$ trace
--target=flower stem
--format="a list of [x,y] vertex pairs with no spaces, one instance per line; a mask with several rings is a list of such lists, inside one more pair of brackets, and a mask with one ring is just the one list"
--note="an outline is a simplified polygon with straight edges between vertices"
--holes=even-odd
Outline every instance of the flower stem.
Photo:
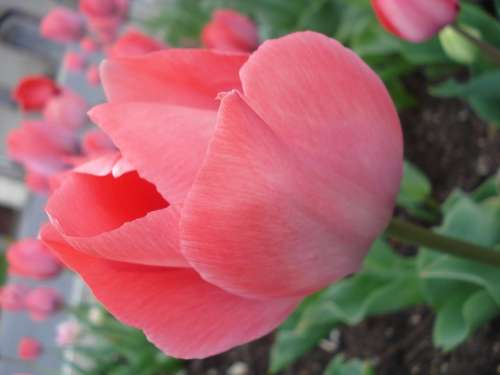
[[465,29],[455,23],[450,25],[456,32],[475,45],[486,55],[494,62],[500,66],[500,50],[493,45],[473,35]]
[[389,236],[404,242],[416,245],[424,246],[434,251],[456,256],[483,263],[492,266],[500,267],[500,252],[494,250],[483,246],[460,240],[444,235],[435,232],[431,230],[397,218],[393,218],[390,223],[386,231]]

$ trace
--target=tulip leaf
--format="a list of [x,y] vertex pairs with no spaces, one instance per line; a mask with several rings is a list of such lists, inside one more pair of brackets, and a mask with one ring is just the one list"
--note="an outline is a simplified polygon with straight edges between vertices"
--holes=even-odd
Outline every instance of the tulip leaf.
[[480,31],[482,38],[486,41],[494,45],[498,48],[500,48],[500,22],[486,12],[480,7],[476,5],[469,4],[465,2],[461,2],[461,9],[458,21],[460,24],[464,24],[472,27]]
[[342,355],[337,355],[328,365],[323,375],[376,375],[373,369],[368,362],[357,359],[346,360]]
[[433,339],[434,345],[441,348],[446,351],[452,350],[467,338],[478,327],[492,319],[500,313],[499,307],[487,292],[475,288],[467,287],[459,290],[456,290],[454,294],[448,297],[442,307],[438,310],[433,335]]
[[500,128],[500,106],[497,104],[500,103],[500,90],[497,89],[500,87],[500,71],[493,71],[478,76],[464,83],[459,83],[453,79],[434,87],[431,91],[433,95],[444,97],[460,97],[467,100],[478,115],[491,122]]
[[419,287],[414,260],[403,257],[392,251],[387,243],[379,239],[374,244],[364,262],[362,271],[352,277],[347,278],[332,285],[305,302],[279,330],[271,354],[271,372],[275,373],[284,368],[313,347],[333,329],[342,324],[356,324],[369,316],[395,311],[421,302],[422,298]]
[[424,210],[423,205],[430,196],[431,190],[431,185],[428,179],[423,172],[410,162],[405,161],[404,164],[403,176],[399,194],[397,198],[397,204],[405,208],[411,212],[420,209]]

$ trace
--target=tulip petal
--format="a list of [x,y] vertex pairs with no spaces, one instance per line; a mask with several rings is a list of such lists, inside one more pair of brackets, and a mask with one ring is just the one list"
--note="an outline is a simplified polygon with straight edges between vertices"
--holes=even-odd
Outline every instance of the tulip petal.
[[67,266],[80,274],[93,291],[95,295],[113,315],[125,323],[141,329],[152,342],[168,355],[181,358],[202,358],[222,352],[236,345],[245,343],[268,333],[284,320],[298,304],[298,299],[279,299],[263,301],[245,299],[225,292],[218,288],[203,281],[193,270],[144,266],[121,263],[93,257],[80,253],[69,248],[51,225],[46,225],[42,230],[42,238],[55,252]]
[[60,186],[50,197],[46,210],[52,222],[63,234],[66,241],[79,251],[120,261],[143,264],[177,266],[183,267],[187,265],[179,250],[179,213],[177,209],[165,202],[152,185],[138,177],[137,172],[129,172],[117,178],[112,176],[113,163],[108,163],[114,156],[110,155],[97,160],[102,160],[102,168],[107,168],[108,173],[104,175],[104,170],[93,166],[97,162],[92,160],[93,169],[86,168],[98,172],[102,176],[83,173],[71,173],[65,177]]
[[357,270],[372,241],[385,227],[391,215],[393,203],[385,204],[382,198],[335,173],[335,164],[307,159],[307,154],[302,155],[280,140],[270,127],[245,103],[238,93],[229,93],[222,100],[215,133],[205,161],[184,204],[181,216],[181,250],[190,264],[209,282],[235,294],[256,298],[304,295],[317,290]]
[[326,165],[335,172],[335,182],[339,175],[380,195],[385,204],[391,204],[395,190],[399,190],[399,182],[402,166],[402,133],[396,109],[385,87],[379,78],[359,57],[336,41],[321,34],[310,32],[302,32],[266,42],[255,52],[240,71],[245,98],[258,115],[269,125],[279,138],[294,148],[295,152],[309,156],[316,165]]
[[125,157],[137,170],[142,177],[155,184],[158,190],[171,204],[182,203],[191,186],[205,156],[209,141],[213,134],[216,118],[216,111],[202,110],[185,107],[173,106],[157,103],[132,103],[105,104],[95,107],[90,113],[92,120],[100,126],[109,135]]
[[249,58],[247,54],[232,54],[213,51],[181,49],[171,49],[131,58],[121,58],[106,60],[101,67],[102,82],[109,102],[161,102],[176,105],[183,105],[206,109],[215,109],[219,106],[216,98],[218,93],[240,87],[238,72],[242,64]]
[[458,0],[386,0],[371,0],[372,5],[379,21],[388,31],[404,39],[414,42],[421,42],[432,37],[442,28],[453,21],[456,17],[460,8]]

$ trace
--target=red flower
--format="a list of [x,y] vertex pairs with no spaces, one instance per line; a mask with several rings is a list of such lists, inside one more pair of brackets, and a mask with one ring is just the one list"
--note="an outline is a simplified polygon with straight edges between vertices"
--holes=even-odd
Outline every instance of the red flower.
[[220,9],[215,11],[210,22],[204,28],[202,32],[202,41],[205,47],[226,51],[232,51],[251,52],[257,48],[259,41],[258,31],[256,25],[247,17],[231,9]]
[[32,76],[28,76],[22,79],[18,84],[13,93],[13,97],[19,105],[23,111],[41,111],[49,100],[54,96],[59,94],[60,90],[56,83],[52,80],[43,76],[34,75]]
[[61,264],[43,244],[39,240],[28,238],[17,242],[16,242],[7,249],[6,256],[9,266],[9,272],[18,276],[31,277],[37,279],[43,279],[50,278],[57,275],[61,270]]
[[41,35],[48,39],[63,43],[72,42],[76,42],[82,37],[85,30],[84,25],[84,20],[82,16],[76,12],[66,7],[58,6],[49,12],[44,18],[41,23],[40,29]]
[[386,30],[403,39],[414,42],[421,42],[432,37],[443,27],[453,22],[457,15],[459,10],[459,4],[458,0],[371,0],[372,5],[379,20]]
[[47,210],[52,222],[42,228],[41,238],[90,285],[95,295],[117,318],[144,331],[148,338],[166,353],[183,358],[206,357],[254,339],[271,331],[291,313],[302,298],[357,270],[372,241],[384,230],[391,216],[402,172],[402,136],[396,110],[382,82],[364,62],[336,41],[317,33],[303,32],[266,42],[251,56],[204,50],[171,49],[133,58],[112,59],[104,63],[101,74],[109,103],[93,108],[91,115],[119,148],[129,168],[116,168],[123,162],[119,155],[102,157],[69,173],[48,201]]
[[34,338],[30,337],[22,337],[18,345],[18,356],[23,360],[32,361],[30,360],[35,360],[41,355],[42,351],[42,346],[40,342]]

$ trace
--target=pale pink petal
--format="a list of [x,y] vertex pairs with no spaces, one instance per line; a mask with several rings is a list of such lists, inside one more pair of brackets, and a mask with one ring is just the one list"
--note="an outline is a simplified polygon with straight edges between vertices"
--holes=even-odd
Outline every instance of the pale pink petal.
[[83,137],[82,142],[81,148],[83,153],[88,156],[98,156],[112,151],[116,151],[116,148],[111,140],[108,135],[101,130],[94,128],[95,129],[88,130]]
[[135,167],[142,177],[154,183],[159,192],[171,203],[182,203],[204,158],[209,141],[212,136],[215,123],[215,111],[166,105],[159,103],[113,103],[94,107],[89,113],[93,121],[99,125],[112,139],[127,160]]
[[422,42],[434,36],[440,29],[454,21],[457,16],[460,6],[458,0],[371,0],[372,5],[381,24],[390,32],[404,39],[414,42]]
[[[156,265],[163,265],[183,267],[187,265],[179,250],[179,237],[178,232],[179,210],[169,205],[158,193],[153,185],[140,178],[135,171],[124,174],[117,178],[112,176],[111,172],[120,155],[114,154],[94,160],[92,166],[81,166],[78,172],[71,173],[64,178],[55,192],[51,195],[46,210],[52,222],[61,232],[67,242],[80,251],[90,254],[127,262]],[[81,173],[84,169],[87,173]]]
[[229,54],[212,51],[183,49],[171,49],[151,53],[147,55],[131,58],[110,59],[104,62],[101,67],[102,82],[109,102],[162,102],[175,105],[182,105],[215,110],[218,106],[217,93],[240,87],[238,71],[249,55],[243,54]]
[[246,299],[227,293],[203,281],[193,270],[144,266],[108,261],[101,258],[94,258],[75,251],[66,245],[52,226],[45,226],[42,231],[42,237],[57,253],[66,265],[80,274],[93,291],[95,295],[113,315],[125,323],[141,329],[152,342],[168,355],[183,358],[201,358],[216,354],[255,339],[271,331],[289,315],[300,300],[294,298],[267,300],[263,301]]

